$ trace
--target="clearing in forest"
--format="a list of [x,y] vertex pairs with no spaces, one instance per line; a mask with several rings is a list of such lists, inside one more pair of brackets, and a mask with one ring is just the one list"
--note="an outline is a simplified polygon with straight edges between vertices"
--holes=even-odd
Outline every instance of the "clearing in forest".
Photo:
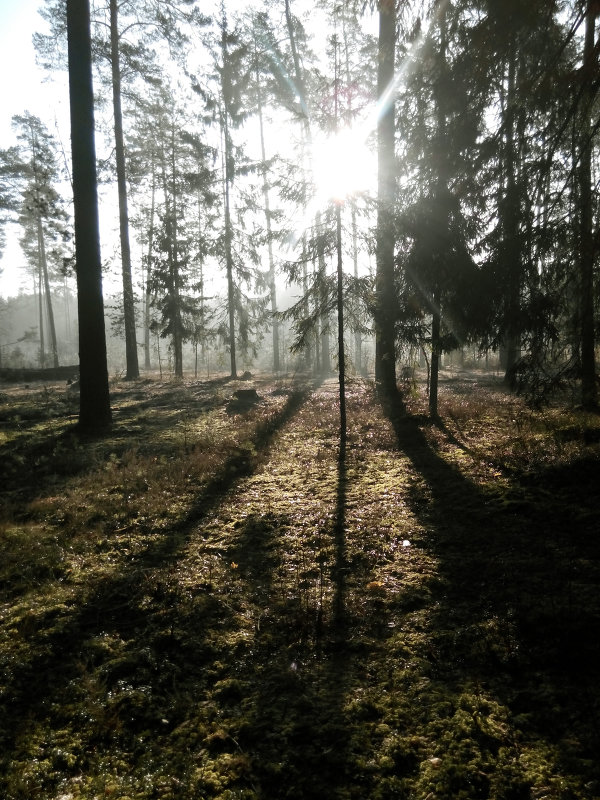
[[597,695],[600,605],[598,595],[598,419],[578,412],[530,412],[495,384],[457,375],[442,386],[438,424],[426,420],[421,389],[414,388],[404,407],[385,414],[369,382],[355,380],[348,386],[348,443],[343,460],[339,458],[336,381],[304,388],[256,381],[256,397],[240,383],[218,381],[177,387],[142,385],[113,392],[116,420],[109,438],[77,441],[58,393],[47,392],[47,414],[28,414],[24,397],[6,392],[1,412],[6,504],[0,529],[2,601],[0,751],[0,789],[7,800],[30,798],[258,798],[550,799],[599,798]]

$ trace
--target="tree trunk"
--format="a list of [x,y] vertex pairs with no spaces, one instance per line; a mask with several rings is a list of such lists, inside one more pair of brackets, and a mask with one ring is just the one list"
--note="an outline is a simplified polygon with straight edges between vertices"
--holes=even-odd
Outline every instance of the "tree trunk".
[[[310,304],[308,292],[308,265],[307,244],[306,233],[303,231],[302,238],[302,285],[304,298],[305,298],[303,307],[307,317],[310,312]],[[318,351],[318,334],[315,332],[314,336],[309,338],[306,345],[304,353],[304,363],[307,370],[311,369],[314,360],[318,361],[318,352],[315,353],[313,360],[313,347]]]
[[[207,337],[207,332],[205,322],[205,307],[204,282],[203,259],[202,253],[200,251],[199,262],[199,270],[197,278],[197,282],[200,292],[200,329],[198,330],[197,325],[194,338],[196,346],[196,363],[197,359],[199,337],[201,337],[201,356],[203,363],[206,361]],[[204,208],[202,200],[202,194],[199,186],[197,199],[198,209],[198,238],[199,250],[201,251],[202,229],[202,213]],[[197,375],[197,362],[196,364],[195,374]],[[199,162],[199,171],[201,166]]]
[[505,152],[506,189],[504,202],[500,216],[502,222],[504,246],[502,250],[503,266],[508,275],[508,283],[505,301],[505,323],[504,352],[505,382],[509,382],[514,367],[519,357],[520,343],[519,317],[522,276],[522,257],[519,236],[520,215],[517,176],[517,155],[515,121],[516,98],[515,94],[517,53],[514,47],[510,54],[508,68],[506,114],[505,126],[506,130]]
[[[579,191],[579,257],[580,289],[580,318],[582,397],[581,395],[583,409],[596,410],[598,403],[595,361],[594,301],[594,264],[595,260],[593,226],[592,171],[591,167],[593,146],[590,124],[593,100],[598,89],[590,88],[583,94],[581,114],[578,179]],[[588,0],[586,12],[586,22],[583,61],[583,80],[593,86],[592,76],[595,68],[595,3]]]
[[225,151],[224,178],[224,204],[225,226],[225,249],[228,307],[228,337],[230,352],[230,374],[232,378],[237,378],[235,323],[235,289],[233,275],[233,233],[230,210],[230,160],[231,156],[227,114],[226,108],[224,114],[224,147]]
[[[344,61],[346,88],[348,95],[348,113],[349,117],[353,122],[354,112],[352,98],[352,81],[350,67],[349,39],[346,24],[346,2],[342,16],[342,30],[344,53]],[[349,197],[346,202],[350,205],[353,273],[355,279],[358,280],[358,247],[356,202],[354,197]],[[353,303],[354,309],[354,365],[357,373],[362,375],[362,340],[359,322],[359,303],[355,298]]]
[[151,200],[150,215],[148,233],[148,245],[145,287],[144,310],[144,344],[145,362],[144,366],[146,370],[151,370],[150,345],[150,311],[152,296],[151,286],[152,274],[152,264],[154,240],[155,212],[156,184],[156,174],[155,153],[153,148],[152,157],[152,179]]
[[171,210],[171,233],[170,237],[171,247],[171,259],[170,263],[173,307],[173,330],[172,337],[174,360],[174,374],[177,379],[183,379],[183,326],[181,314],[181,301],[179,265],[179,252],[177,208],[176,164],[175,141],[175,124],[174,119],[171,130],[171,193],[172,197]]
[[[447,138],[446,98],[440,84],[447,71],[447,36],[446,5],[440,5],[439,21],[440,37],[439,57],[437,81],[434,82],[434,95],[437,126],[438,173],[436,177],[435,190],[440,209],[446,209],[449,180],[448,160],[445,156],[445,145]],[[441,337],[442,327],[442,312],[444,300],[440,277],[434,276],[431,291],[431,311],[432,315],[431,342],[432,349],[429,386],[429,413],[432,418],[438,417],[438,395],[439,373],[442,351]],[[449,212],[446,210],[439,221],[440,229],[438,234],[442,240],[446,237],[450,226]],[[440,252],[439,256],[442,260],[446,254]]]
[[[303,132],[310,152],[312,145],[312,136],[305,84],[304,78],[297,49],[289,0],[285,0],[285,12],[288,35],[294,68],[295,84],[299,100],[303,124]],[[316,374],[327,374],[331,371],[329,347],[328,320],[324,314],[317,322],[315,328],[315,358],[314,362]],[[321,234],[321,215],[319,211],[315,215],[315,228],[317,239],[317,264],[314,271],[317,283],[312,283],[316,288],[318,281],[325,279],[325,264],[324,249]],[[315,310],[318,303],[324,305],[323,295],[318,290],[315,294]],[[308,367],[310,359],[306,359]],[[323,285],[322,292],[326,291]]]
[[432,319],[432,333],[431,337],[432,351],[430,369],[429,392],[429,413],[432,418],[438,417],[438,387],[439,371],[441,351],[440,343],[441,323],[441,315],[439,307],[439,293],[436,289],[432,294],[432,304],[433,308]]
[[39,334],[40,350],[39,354],[40,368],[44,369],[46,356],[45,347],[45,339],[44,322],[43,305],[42,274],[41,261],[38,255],[38,259],[37,284],[35,272],[33,274],[33,278],[34,300],[37,293],[37,307]]
[[322,375],[328,375],[331,371],[330,347],[329,332],[329,319],[326,310],[328,302],[326,283],[327,280],[323,225],[321,213],[317,211],[316,218],[317,252],[318,258],[318,276],[320,291],[320,302],[321,306],[320,323],[321,328],[320,343],[321,346],[320,369]]
[[[345,332],[343,294],[343,262],[342,239],[342,205],[340,201],[336,201],[335,206],[336,238],[337,272],[337,311],[338,333],[338,367],[339,389],[340,431],[340,461],[345,455],[347,432],[346,397],[345,388],[345,347],[344,336]],[[335,52],[335,132],[338,133],[339,125],[339,114],[338,59],[336,45]]]
[[294,67],[296,83],[296,88],[306,129],[310,144],[310,126],[305,87],[296,44],[289,0],[285,0],[285,9],[286,23]]
[[393,80],[396,24],[395,0],[379,0],[379,27],[377,93],[379,101],[386,103],[380,110],[377,131],[378,161],[378,191],[377,208],[375,329],[376,340],[375,377],[385,392],[392,393],[396,392],[395,322],[394,318],[395,296],[394,273],[394,231],[395,167],[394,127],[395,107],[392,96],[384,99]]
[[274,258],[273,252],[271,218],[269,188],[267,172],[263,116],[263,100],[259,73],[257,66],[256,74],[259,124],[262,165],[262,185],[265,210],[269,271],[269,285],[272,319],[273,370],[276,373],[280,371],[279,334],[279,326],[277,318],[277,303]]
[[237,379],[235,323],[235,296],[233,252],[233,229],[231,220],[230,199],[230,185],[233,180],[233,160],[232,145],[229,130],[229,118],[228,95],[225,84],[225,72],[227,68],[228,57],[227,50],[227,36],[225,19],[223,15],[221,47],[223,65],[221,81],[222,81],[221,90],[223,101],[223,111],[221,121],[223,140],[224,159],[223,172],[223,190],[225,233],[225,249],[228,307],[228,336],[230,352],[230,376]]
[[346,442],[346,431],[347,427],[345,385],[345,359],[344,326],[343,287],[342,229],[341,220],[341,205],[336,202],[336,240],[337,262],[337,309],[338,331],[338,365],[339,387],[340,419],[340,443],[343,454]]
[[[362,337],[360,327],[360,314],[359,301],[355,299],[354,304],[355,327],[354,334],[354,363],[357,374],[363,374],[362,353]],[[358,242],[357,231],[356,208],[354,200],[350,198],[351,208],[352,252],[353,268],[353,274],[356,281],[358,278]]]
[[41,217],[38,213],[37,220],[37,230],[40,266],[40,279],[43,279],[44,289],[48,319],[48,325],[52,355],[53,367],[57,368],[59,364],[57,341],[55,322],[51,295],[44,237]]
[[132,282],[131,255],[130,251],[128,210],[121,98],[121,78],[119,48],[118,15],[117,0],[110,0],[110,28],[112,83],[116,164],[119,208],[120,234],[122,272],[124,321],[126,356],[126,379],[131,380],[139,377],[135,316],[134,296]]
[[68,55],[74,204],[76,265],[78,296],[79,328],[80,386],[79,426],[85,430],[94,430],[110,425],[111,419],[103,304],[96,168],[89,0],[67,0]]

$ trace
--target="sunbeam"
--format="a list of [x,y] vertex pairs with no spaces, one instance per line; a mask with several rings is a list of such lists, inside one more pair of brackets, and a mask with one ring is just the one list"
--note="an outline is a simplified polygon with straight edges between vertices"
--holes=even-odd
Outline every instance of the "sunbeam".
[[288,239],[288,245],[294,249],[307,229],[314,223],[316,213],[332,202],[342,203],[352,195],[374,190],[376,176],[376,164],[374,151],[368,146],[369,139],[377,129],[378,122],[393,101],[401,86],[418,61],[422,49],[432,28],[449,1],[442,0],[412,43],[409,50],[396,71],[393,78],[379,99],[369,109],[361,121],[326,138],[314,136],[310,146],[310,166],[314,188],[314,194],[294,232]]

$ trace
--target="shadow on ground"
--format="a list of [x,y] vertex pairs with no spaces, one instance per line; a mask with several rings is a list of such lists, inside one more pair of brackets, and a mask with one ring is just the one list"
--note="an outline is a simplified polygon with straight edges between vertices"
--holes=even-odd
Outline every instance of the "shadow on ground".
[[[165,735],[184,723],[194,698],[200,701],[208,682],[216,680],[220,662],[238,659],[238,643],[232,643],[230,652],[214,652],[215,629],[221,633],[238,622],[229,604],[212,594],[210,585],[201,584],[184,592],[169,575],[193,531],[201,521],[238,482],[257,468],[277,431],[294,415],[307,396],[306,390],[291,393],[281,411],[258,427],[251,452],[228,460],[205,487],[181,523],[154,538],[143,551],[119,562],[93,585],[85,586],[84,596],[75,595],[61,607],[42,613],[23,614],[12,633],[22,639],[23,658],[18,663],[2,664],[2,732],[0,765],[2,774],[33,758],[28,747],[38,753],[35,726],[49,723],[71,741],[81,740],[81,750],[76,769],[85,771],[86,749],[107,749],[107,771],[111,769],[109,752],[116,744],[127,750],[141,746],[141,740],[156,736],[156,747]],[[57,774],[69,773],[69,765],[59,753],[54,753]],[[15,797],[33,797],[31,780],[19,792],[11,785]],[[77,719],[72,719],[71,712],[78,702],[82,706]],[[188,763],[180,768],[188,773]]]
[[[567,469],[541,470],[537,475],[512,473],[510,489],[500,494],[483,491],[433,448],[421,427],[400,402],[384,405],[396,434],[398,447],[423,479],[409,497],[411,509],[428,531],[422,544],[438,561],[440,582],[434,583],[428,644],[429,676],[449,701],[441,715],[466,718],[455,731],[449,721],[432,785],[444,796],[530,798],[533,794],[532,742],[541,742],[556,775],[564,776],[561,789],[547,777],[548,797],[596,798],[600,789],[600,771],[596,757],[600,744],[600,705],[597,692],[600,661],[600,544],[598,537],[597,487],[600,483],[599,459],[585,459]],[[511,757],[498,751],[500,719],[507,709],[504,727],[514,730],[514,743],[503,742]],[[423,724],[434,723],[440,708],[422,715]],[[496,775],[481,766],[497,761]],[[543,767],[539,765],[538,783],[544,783]]]

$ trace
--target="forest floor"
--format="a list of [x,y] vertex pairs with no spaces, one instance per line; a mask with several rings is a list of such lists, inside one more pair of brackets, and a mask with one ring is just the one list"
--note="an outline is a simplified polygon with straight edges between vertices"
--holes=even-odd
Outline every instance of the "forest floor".
[[[339,800],[591,800],[600,798],[600,418],[561,407],[531,412],[491,375],[453,372],[441,384],[439,421],[428,420],[423,385],[406,385],[405,405],[386,413],[368,381],[352,380],[348,387],[348,443],[340,459],[336,381],[293,383],[258,376],[251,384],[224,380],[165,383],[150,379],[110,386],[115,419],[111,431],[94,439],[76,432],[77,399],[61,385],[0,386],[0,797],[9,800],[118,798],[136,800],[334,799]],[[256,388],[257,398],[234,399],[239,388]]]

